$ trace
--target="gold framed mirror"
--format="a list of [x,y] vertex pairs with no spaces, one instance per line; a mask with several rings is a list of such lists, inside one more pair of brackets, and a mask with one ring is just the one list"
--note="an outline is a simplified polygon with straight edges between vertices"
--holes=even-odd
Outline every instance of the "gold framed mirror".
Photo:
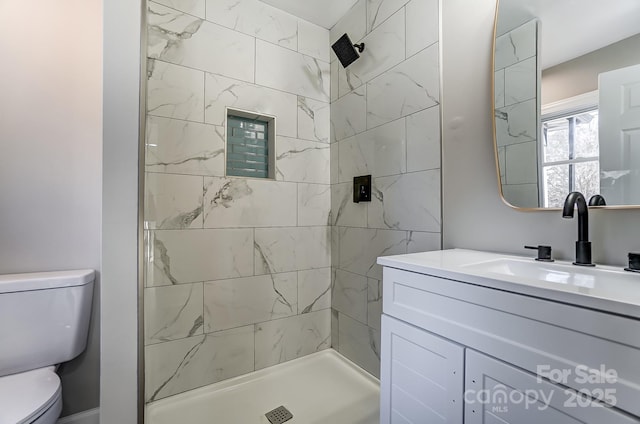
[[608,3],[597,0],[498,0],[494,28],[493,67],[494,143],[499,190],[504,201],[514,208],[529,210],[560,208],[568,192],[579,191],[588,199],[595,195],[604,196],[608,208],[640,207],[640,24],[640,3],[636,0],[618,0]]

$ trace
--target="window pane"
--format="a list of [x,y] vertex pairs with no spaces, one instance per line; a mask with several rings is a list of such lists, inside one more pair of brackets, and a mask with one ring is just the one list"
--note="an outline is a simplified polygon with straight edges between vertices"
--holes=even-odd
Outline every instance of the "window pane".
[[601,193],[600,192],[599,162],[596,161],[592,162],[588,162],[575,164],[575,189],[583,194],[587,200],[587,202],[592,195]]
[[561,118],[545,122],[543,125],[544,159],[545,162],[552,162],[565,160],[569,160],[568,121],[566,118]]
[[595,157],[599,157],[598,126],[598,110],[582,113],[576,116],[576,131],[574,144],[575,154],[575,158]]
[[562,207],[564,203],[565,199],[569,192],[569,165],[559,165],[555,166],[543,167],[544,181],[544,192],[545,196],[544,203],[544,207]]

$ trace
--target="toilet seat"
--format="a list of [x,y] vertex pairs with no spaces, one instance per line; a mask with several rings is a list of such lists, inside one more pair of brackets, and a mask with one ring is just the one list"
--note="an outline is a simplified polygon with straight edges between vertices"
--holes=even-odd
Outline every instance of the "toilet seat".
[[61,387],[60,380],[53,367],[47,367],[29,371],[0,377],[0,424],[20,424],[33,423],[37,419],[47,413],[48,409],[54,407],[59,409],[61,404]]

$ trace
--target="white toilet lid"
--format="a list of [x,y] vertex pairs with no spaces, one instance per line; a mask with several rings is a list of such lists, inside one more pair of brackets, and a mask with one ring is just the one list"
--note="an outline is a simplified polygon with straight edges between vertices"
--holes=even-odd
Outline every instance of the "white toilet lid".
[[53,367],[47,367],[26,372],[0,377],[0,424],[19,424],[31,422],[49,408],[61,396],[61,389],[60,380]]

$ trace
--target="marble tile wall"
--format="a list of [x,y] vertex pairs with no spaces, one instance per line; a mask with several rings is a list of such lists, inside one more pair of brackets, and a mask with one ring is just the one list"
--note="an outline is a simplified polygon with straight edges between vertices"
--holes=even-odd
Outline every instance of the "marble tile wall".
[[[145,303],[146,401],[152,401],[328,348],[331,344],[332,301],[331,238],[330,57],[329,31],[255,0],[161,0],[148,2],[148,43],[145,218],[146,274]],[[276,180],[225,177],[225,109],[229,107],[276,116]]]
[[[333,347],[372,374],[379,376],[380,362],[380,319],[382,307],[382,268],[375,263],[379,256],[441,249],[441,162],[439,52],[439,13],[437,0],[360,0],[330,32],[330,42],[334,41],[347,31],[353,42],[365,42],[366,49],[359,59],[345,70],[332,52],[330,91],[331,107],[331,144],[330,148],[331,186],[331,241],[332,289],[331,342]],[[372,201],[368,203],[352,203],[353,176],[372,174]]]
[[509,203],[523,207],[538,207],[538,147],[539,128],[536,124],[539,120],[539,110],[540,88],[538,82],[537,43],[539,27],[537,20],[532,20],[496,38],[495,65],[495,98],[496,138],[501,179],[504,197]]

